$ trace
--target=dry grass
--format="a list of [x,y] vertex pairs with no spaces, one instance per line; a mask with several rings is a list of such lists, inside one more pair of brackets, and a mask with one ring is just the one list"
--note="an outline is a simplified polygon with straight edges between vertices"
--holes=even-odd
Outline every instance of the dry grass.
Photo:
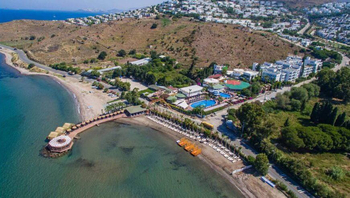
[[[140,20],[132,19],[127,19],[96,25],[89,27],[80,27],[61,22],[21,20],[8,23],[0,24],[0,41],[27,50],[33,59],[49,64],[61,62],[80,64],[85,60],[91,58],[96,58],[101,51],[106,51],[109,59],[115,60],[117,52],[121,49],[128,51],[132,49],[136,49],[138,53],[147,53],[152,50],[164,53],[176,59],[186,66],[190,65],[194,57],[198,57],[197,66],[200,67],[207,66],[214,61],[220,64],[228,64],[232,67],[249,67],[254,62],[272,61],[286,57],[289,53],[293,53],[298,48],[278,39],[274,34],[253,32],[239,26],[210,23],[197,23],[189,21],[186,17],[175,22],[167,19],[165,26],[163,20],[145,19]],[[36,40],[32,41],[24,40],[32,35],[36,36]],[[150,29],[153,23],[159,23],[158,28],[154,29]],[[46,37],[42,41],[38,42],[39,37]]]

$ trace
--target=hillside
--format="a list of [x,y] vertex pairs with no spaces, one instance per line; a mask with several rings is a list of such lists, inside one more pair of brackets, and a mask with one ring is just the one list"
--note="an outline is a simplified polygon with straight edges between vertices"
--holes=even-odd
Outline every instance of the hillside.
[[[232,67],[248,67],[254,62],[272,61],[286,57],[289,53],[293,53],[297,48],[277,38],[277,36],[267,33],[251,32],[247,29],[239,26],[209,23],[190,22],[186,17],[175,22],[168,19],[154,20],[156,19],[144,19],[140,20],[132,19],[128,19],[95,25],[88,27],[83,27],[67,24],[63,22],[45,21],[33,21],[27,20],[15,21],[8,23],[0,24],[0,42],[9,45],[24,49],[34,59],[47,64],[62,62],[77,64],[81,64],[85,59],[96,58],[101,51],[106,51],[108,55],[107,59],[123,62],[116,55],[119,50],[123,49],[127,51],[134,49],[139,53],[145,53],[153,50],[167,54],[176,59],[186,66],[190,65],[194,57],[198,57],[197,66],[206,66],[215,61],[219,64],[228,64]],[[154,29],[150,28],[153,23],[157,23],[158,27]]]
[[278,2],[282,2],[286,4],[288,7],[293,8],[301,8],[301,9],[305,7],[321,5],[322,4],[332,2],[336,2],[336,0],[277,0]]

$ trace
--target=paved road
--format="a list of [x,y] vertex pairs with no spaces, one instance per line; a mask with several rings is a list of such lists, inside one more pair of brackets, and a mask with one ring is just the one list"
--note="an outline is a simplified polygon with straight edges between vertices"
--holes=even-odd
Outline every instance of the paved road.
[[301,35],[305,33],[306,30],[310,27],[310,23],[308,19],[307,18],[307,23],[304,27],[304,29],[303,27],[300,31],[296,32]]
[[[8,49],[19,55],[19,59],[24,62],[28,64],[35,64],[37,67],[50,72],[53,73],[60,75],[65,76],[68,78],[74,78],[80,80],[82,76],[78,74],[74,75],[71,75],[64,71],[56,70],[50,67],[43,64],[39,63],[35,61],[30,60],[27,56],[24,51],[17,49],[16,51],[14,48],[0,44],[0,47],[2,47],[6,49]],[[85,78],[85,80],[83,81],[89,82],[91,83],[95,81],[95,79],[91,79]],[[106,88],[111,88],[111,85],[101,82]]]

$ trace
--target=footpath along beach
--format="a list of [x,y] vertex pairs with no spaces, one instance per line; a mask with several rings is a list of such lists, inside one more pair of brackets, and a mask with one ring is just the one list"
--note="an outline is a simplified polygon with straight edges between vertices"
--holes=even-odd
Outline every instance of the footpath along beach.
[[[286,196],[276,189],[270,187],[266,184],[260,181],[259,177],[252,175],[250,171],[245,173],[241,173],[231,176],[233,175],[228,174],[234,170],[239,169],[245,166],[241,160],[234,163],[229,162],[227,159],[207,145],[201,144],[202,154],[197,157],[227,180],[232,185],[239,189],[245,197],[284,197]],[[112,99],[100,91],[91,88],[90,84],[85,82],[81,82],[77,79],[69,76],[65,78],[49,73],[30,72],[27,69],[16,66],[12,63],[13,56],[11,50],[0,49],[0,53],[6,54],[6,63],[17,70],[24,75],[42,75],[51,77],[54,79],[72,93],[80,110],[79,113],[82,120],[88,120],[93,118],[100,114],[104,104]],[[154,122],[143,116],[140,117],[119,119],[113,122],[149,127],[164,134],[174,141],[174,146],[177,146],[176,141],[184,136],[168,128]],[[184,155],[189,154],[184,151]]]
[[6,58],[6,64],[14,68],[24,75],[38,75],[49,76],[55,80],[69,91],[73,96],[77,103],[81,120],[88,120],[93,118],[102,113],[101,110],[105,108],[102,106],[112,99],[105,94],[102,94],[102,91],[94,89],[92,89],[90,83],[82,82],[78,79],[67,76],[64,78],[60,76],[50,73],[46,73],[32,72],[24,68],[16,66],[12,63],[13,56],[11,51],[6,49],[0,49],[0,53],[4,54]]

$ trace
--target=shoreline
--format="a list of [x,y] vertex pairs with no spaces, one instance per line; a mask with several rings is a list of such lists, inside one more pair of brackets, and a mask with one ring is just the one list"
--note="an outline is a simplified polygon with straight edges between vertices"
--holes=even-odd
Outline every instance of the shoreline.
[[5,55],[5,64],[19,72],[22,75],[31,75],[46,76],[52,79],[59,84],[71,95],[73,99],[75,104],[78,117],[82,121],[91,119],[101,114],[101,109],[103,109],[103,105],[108,101],[112,99],[108,98],[105,94],[95,94],[100,92],[92,89],[89,83],[80,82],[76,79],[68,76],[63,79],[51,73],[46,73],[32,72],[24,68],[17,66],[13,65],[12,59],[13,55],[10,53],[15,53],[10,50],[4,49],[0,49],[0,53]]
[[[276,189],[270,187],[266,184],[261,182],[260,179],[254,176],[250,173],[248,174],[244,173],[240,173],[236,175],[232,175],[228,174],[227,170],[231,168],[238,169],[244,166],[242,161],[234,163],[229,162],[228,160],[208,146],[204,144],[198,144],[202,149],[202,154],[197,157],[214,171],[217,173],[231,185],[235,187],[244,197],[254,198],[265,197],[285,197],[285,195]],[[169,138],[174,141],[174,146],[177,139],[178,140],[184,136],[170,129],[156,123],[150,120],[144,116],[128,118],[127,119],[123,118],[113,121],[113,122],[121,124],[127,124],[148,127],[167,136]]]
[[[203,152],[198,158],[213,170],[223,177],[228,182],[233,186],[245,197],[285,197],[277,189],[273,189],[268,186],[263,186],[264,184],[257,178],[249,174],[241,173],[234,176],[227,174],[233,170],[241,168],[244,166],[241,161],[233,164],[227,161],[227,159],[206,145],[200,144]],[[5,54],[5,63],[16,70],[23,75],[36,75],[47,76],[54,80],[65,88],[72,95],[77,106],[78,113],[82,121],[92,118],[101,113],[97,108],[89,112],[90,108],[86,109],[89,105],[99,103],[99,105],[106,104],[100,100],[85,100],[87,99],[86,95],[91,96],[90,99],[94,97],[95,92],[99,95],[106,95],[93,90],[94,93],[84,93],[90,89],[81,89],[86,85],[91,89],[90,85],[82,82],[78,82],[78,80],[71,77],[67,77],[63,79],[50,73],[46,73],[32,72],[24,68],[15,66],[12,62],[12,52],[9,50],[0,49],[0,53]],[[169,129],[150,120],[144,116],[132,118],[115,120],[114,122],[119,123],[136,125],[149,127],[171,138],[174,142],[183,136]]]

